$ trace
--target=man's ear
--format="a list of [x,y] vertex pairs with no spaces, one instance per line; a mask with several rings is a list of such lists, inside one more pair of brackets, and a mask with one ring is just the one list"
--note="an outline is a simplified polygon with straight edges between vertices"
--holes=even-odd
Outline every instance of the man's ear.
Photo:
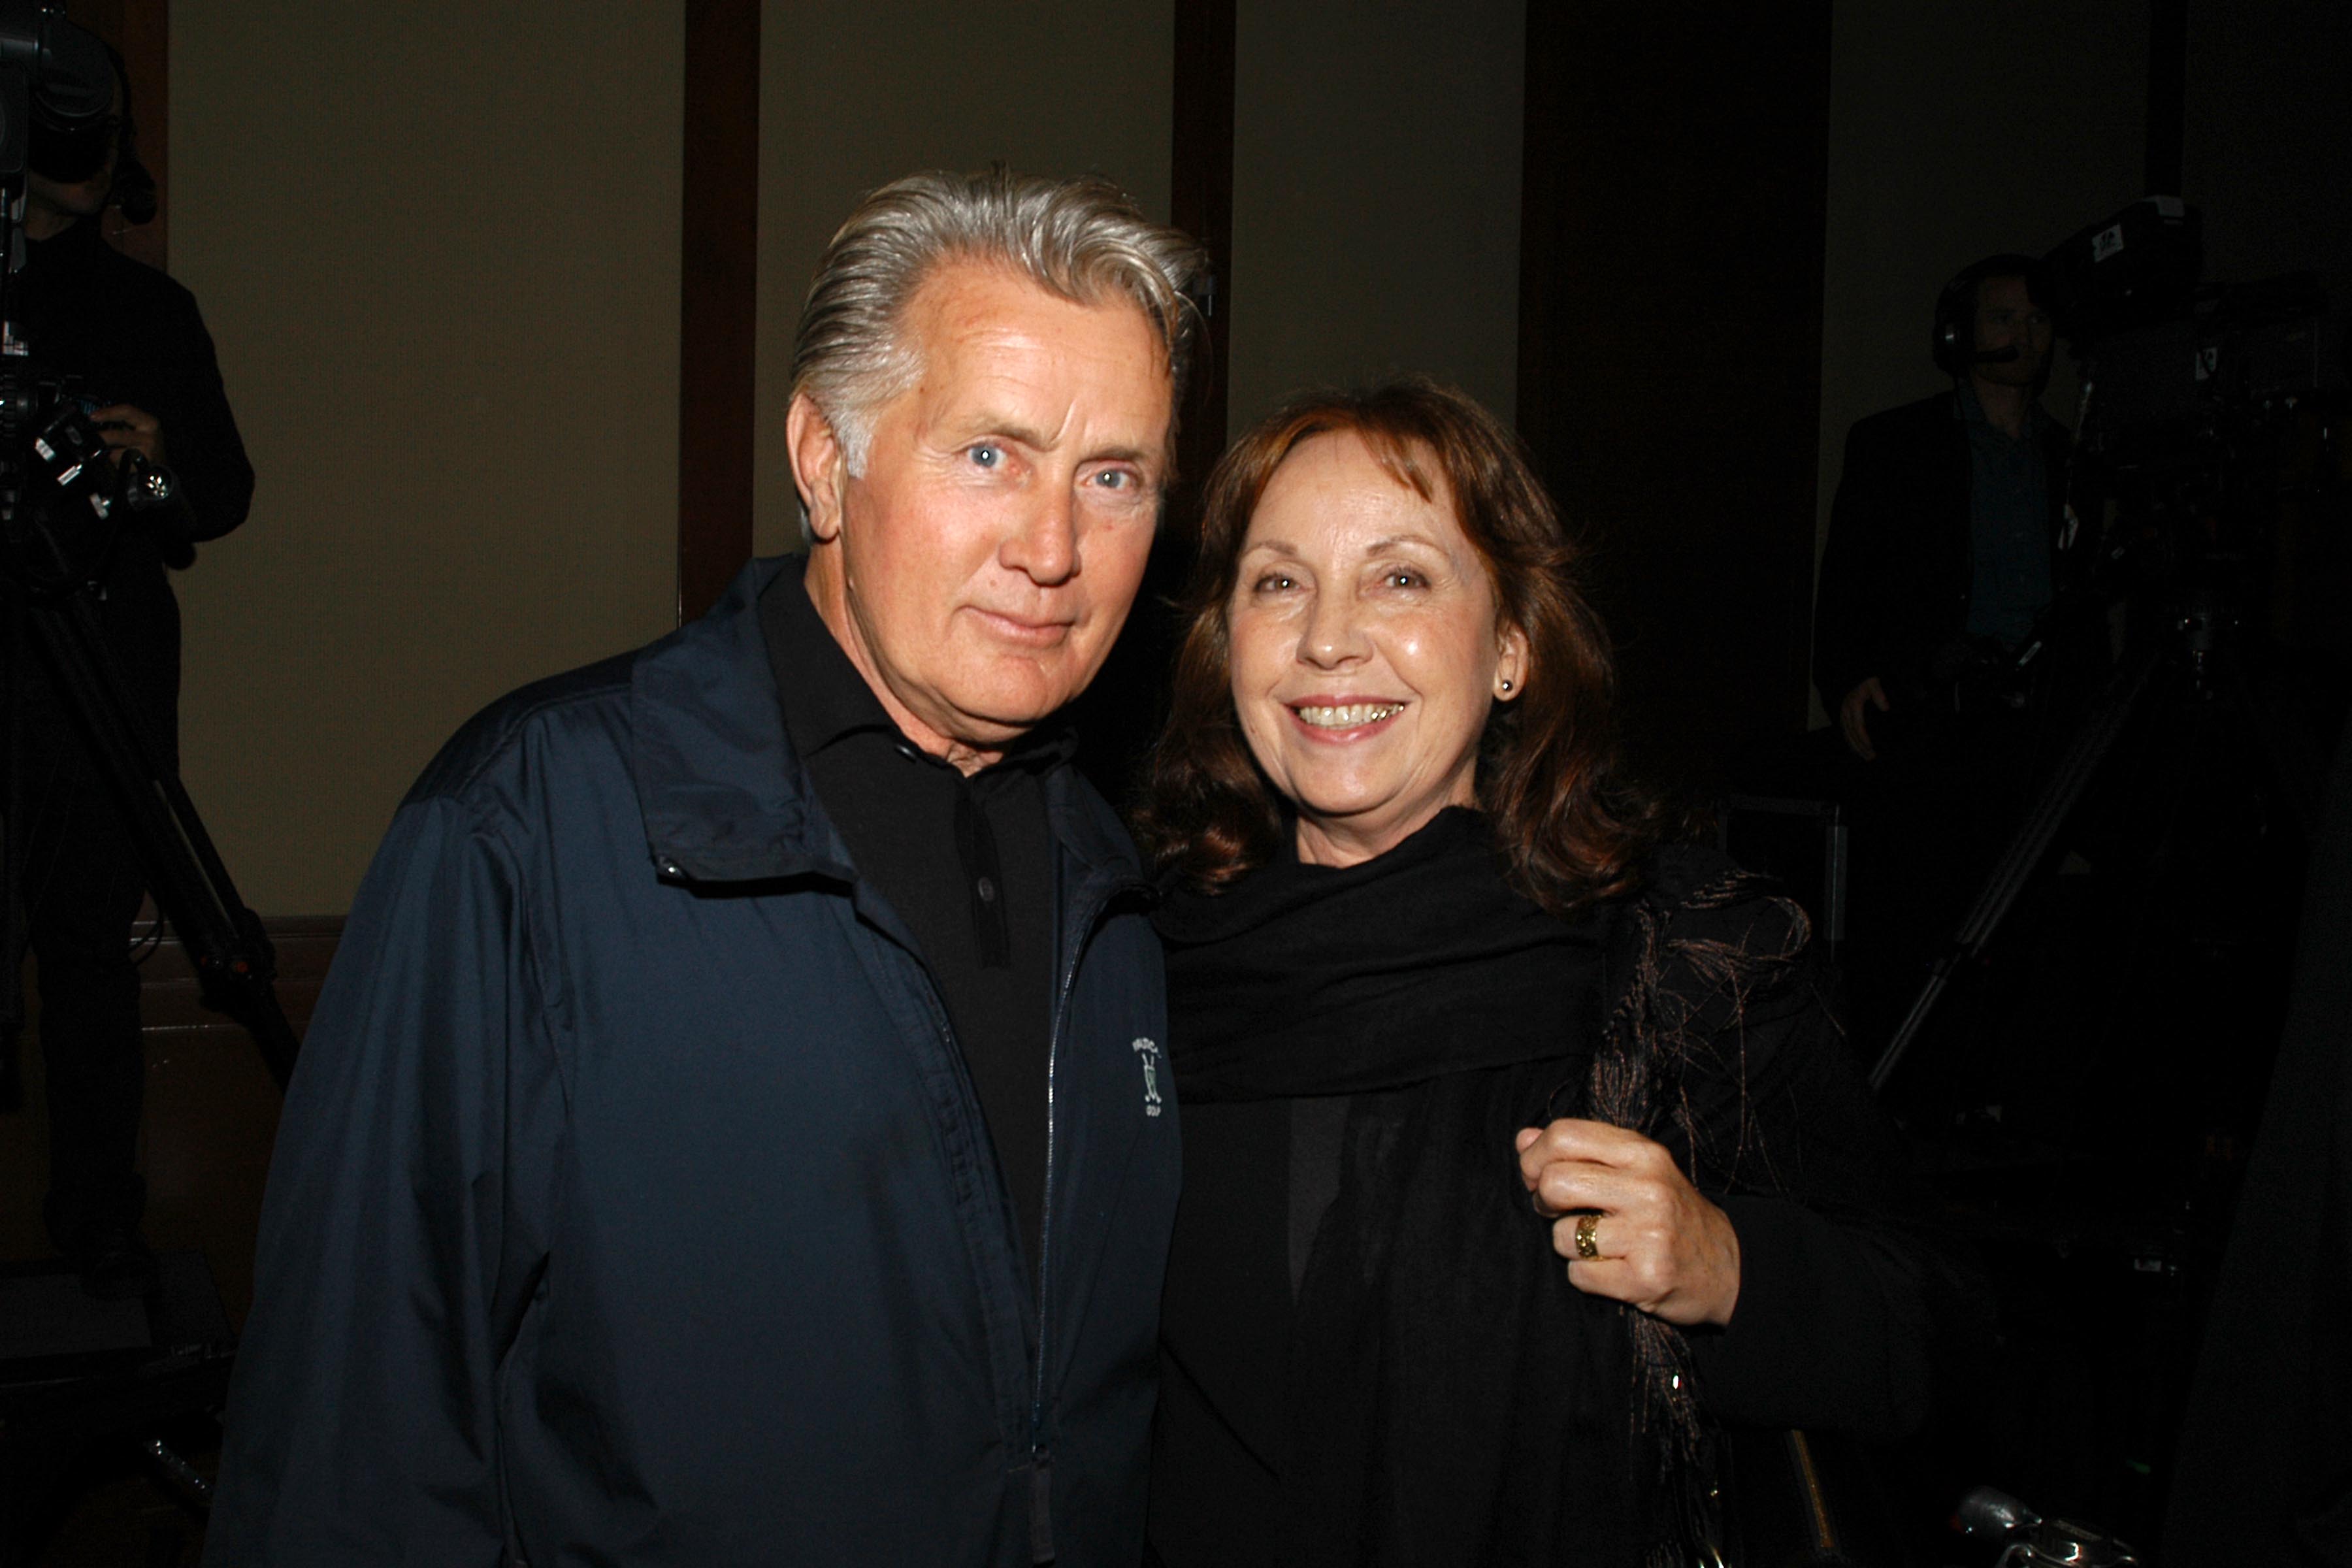
[[787,414],[787,447],[795,485],[807,516],[811,538],[827,542],[837,538],[840,530],[844,494],[848,475],[845,453],[830,422],[805,393],[795,394]]

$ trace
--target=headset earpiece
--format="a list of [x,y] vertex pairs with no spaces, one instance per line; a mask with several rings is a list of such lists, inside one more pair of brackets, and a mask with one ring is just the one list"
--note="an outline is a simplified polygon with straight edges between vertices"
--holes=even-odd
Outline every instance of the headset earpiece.
[[1974,331],[1979,286],[1986,278],[2016,276],[2027,279],[2030,286],[2042,276],[2042,263],[2028,256],[2006,253],[1988,257],[1965,268],[1943,286],[1936,300],[1931,335],[1931,355],[1937,369],[1957,379],[1967,374],[1975,352]]

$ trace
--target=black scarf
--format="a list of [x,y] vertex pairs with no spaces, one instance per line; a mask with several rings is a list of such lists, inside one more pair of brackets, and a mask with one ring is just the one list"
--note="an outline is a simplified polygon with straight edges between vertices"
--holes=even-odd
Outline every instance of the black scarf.
[[1452,807],[1387,854],[1350,868],[1302,865],[1287,853],[1217,895],[1173,892],[1155,918],[1167,949],[1171,992],[1181,998],[1182,1024],[1171,1048],[1180,1095],[1195,1103],[1343,1094],[1403,1088],[1444,1074],[1564,1057],[1589,1031],[1601,994],[1601,922],[1555,918],[1508,888],[1481,816]]
[[1349,1094],[1339,1193],[1316,1236],[1293,1317],[1283,1556],[1296,1564],[1519,1563],[1640,1564],[1671,1561],[1685,1532],[1654,1415],[1657,1385],[1688,1365],[1675,1331],[1571,1288],[1517,1179],[1512,1133],[1555,1114],[1596,1114],[1592,1088],[1645,1056],[1610,1015],[1641,978],[1657,926],[1627,900],[1563,921],[1508,889],[1484,817],[1451,809],[1384,857],[1345,870],[1300,865],[1286,856],[1218,895],[1172,894],[1158,918],[1169,952],[1172,1052],[1180,1094],[1195,1102]]

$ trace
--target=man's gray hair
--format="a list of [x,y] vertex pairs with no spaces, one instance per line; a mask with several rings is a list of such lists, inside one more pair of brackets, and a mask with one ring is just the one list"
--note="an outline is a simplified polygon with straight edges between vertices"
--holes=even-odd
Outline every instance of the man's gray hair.
[[806,393],[832,426],[852,476],[865,472],[875,417],[884,404],[913,386],[922,369],[917,351],[900,331],[905,311],[924,281],[942,263],[969,260],[1003,266],[1055,296],[1089,307],[1123,297],[1141,310],[1159,335],[1174,395],[1171,410],[1181,403],[1200,317],[1192,298],[1208,276],[1207,256],[1191,238],[1149,220],[1128,194],[1098,176],[1059,182],[1017,175],[1000,167],[967,175],[924,172],[871,192],[835,236],[820,262],[799,323],[793,358],[792,393]]

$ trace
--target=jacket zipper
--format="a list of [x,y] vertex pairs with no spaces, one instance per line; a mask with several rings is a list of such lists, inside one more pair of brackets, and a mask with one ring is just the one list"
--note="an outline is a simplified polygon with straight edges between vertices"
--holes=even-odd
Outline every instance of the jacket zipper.
[[[1030,1416],[1030,1529],[1033,1563],[1048,1563],[1055,1560],[1050,1503],[1051,1456],[1043,1440],[1045,1374],[1048,1363],[1054,1193],[1058,1164],[1058,1062],[1060,1044],[1078,971],[1097,926],[1113,902],[1127,893],[1150,893],[1150,884],[1128,881],[1108,889],[1084,913],[1077,942],[1069,956],[1057,988],[1048,1048],[1047,1095],[1047,1148],[1041,1221],[1036,1298],[1037,1329]],[[961,1054],[934,983],[931,988],[935,1024],[951,1053]],[[686,882],[693,879],[677,863],[666,861],[658,868],[664,874]]]
[[1054,1201],[1058,1162],[1058,1107],[1057,1077],[1059,1049],[1080,964],[1100,921],[1113,902],[1125,892],[1150,890],[1146,884],[1133,883],[1109,889],[1090,907],[1078,925],[1079,937],[1068,958],[1056,995],[1049,1043],[1047,1089],[1048,1110],[1046,1159],[1040,1229],[1037,1289],[1037,1335],[1030,1418],[1031,1458],[1030,1530],[1033,1563],[1046,1563],[1055,1560],[1050,1502],[1051,1456],[1043,1440],[1045,1394],[1049,1352],[1050,1293]]

